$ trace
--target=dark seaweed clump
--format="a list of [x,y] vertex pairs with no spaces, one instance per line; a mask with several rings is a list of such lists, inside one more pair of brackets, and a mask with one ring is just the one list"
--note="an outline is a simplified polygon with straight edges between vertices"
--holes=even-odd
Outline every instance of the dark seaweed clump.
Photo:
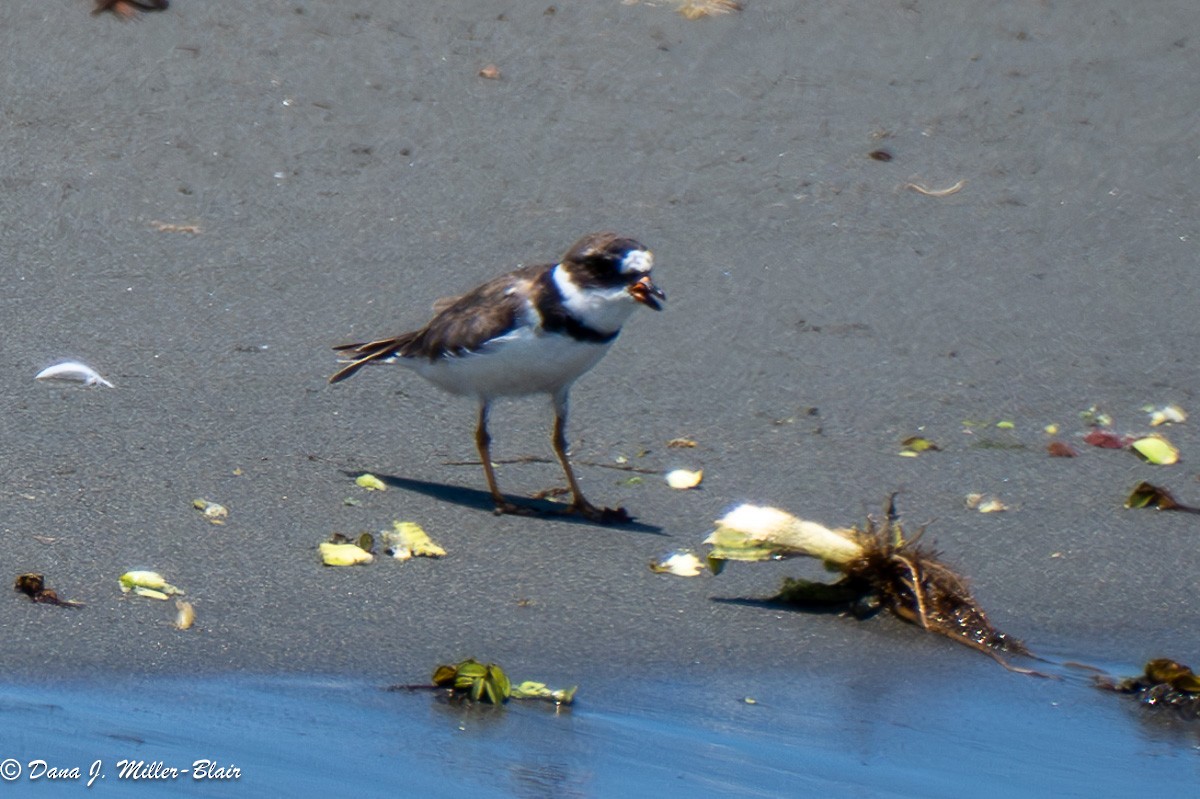
[[1170,708],[1186,718],[1194,720],[1200,719],[1200,679],[1189,667],[1169,659],[1156,659],[1147,663],[1142,675],[1114,682],[1106,678],[1097,678],[1098,687],[1135,696],[1141,703],[1148,706]]
[[1009,665],[998,653],[1031,656],[1029,650],[1019,641],[995,629],[970,591],[965,578],[940,560],[940,553],[918,544],[925,528],[907,541],[895,511],[894,498],[889,501],[883,522],[868,518],[865,528],[857,531],[857,539],[864,549],[863,557],[837,567],[843,574],[842,579],[830,585],[800,580],[787,580],[774,601],[808,606],[846,603],[860,617],[885,609],[903,620],[988,654],[1007,668],[1025,673],[1035,673]]

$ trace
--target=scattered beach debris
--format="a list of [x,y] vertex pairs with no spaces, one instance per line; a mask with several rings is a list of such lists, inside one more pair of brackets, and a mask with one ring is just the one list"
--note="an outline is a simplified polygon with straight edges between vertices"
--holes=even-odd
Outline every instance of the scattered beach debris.
[[776,560],[798,555],[815,557],[829,564],[847,563],[863,556],[864,548],[855,538],[854,531],[845,529],[834,531],[818,523],[800,519],[778,508],[742,504],[717,522],[718,528],[705,539],[704,543],[712,547],[708,555],[708,564],[714,574],[719,574],[727,561],[755,561]]
[[698,576],[705,568],[705,563],[694,553],[689,550],[679,550],[668,554],[659,560],[650,562],[650,568],[652,572],[687,577]]
[[455,698],[468,698],[474,702],[484,701],[496,705],[502,704],[508,700],[512,694],[510,680],[501,667],[494,663],[482,664],[473,659],[467,659],[457,664],[449,665],[440,665],[435,669],[432,679],[435,686],[448,689]]
[[690,438],[682,437],[679,437],[668,440],[665,445],[669,448],[694,448],[698,446],[697,442]]
[[912,436],[905,439],[901,442],[902,449],[899,454],[905,457],[915,457],[923,452],[932,451],[940,451],[941,448],[931,440],[920,436]]
[[149,225],[159,232],[180,233],[194,235],[198,235],[203,232],[201,226],[197,224],[177,223],[171,223],[158,220],[150,220]]
[[493,64],[489,64],[478,70],[478,76],[485,79],[493,80],[497,80],[501,78],[501,72],[497,65]]
[[139,596],[161,600],[166,600],[172,595],[184,595],[184,591],[166,582],[165,578],[157,572],[146,570],[134,570],[122,574],[119,579],[120,588],[123,593],[132,592]]
[[102,377],[96,370],[78,361],[65,361],[47,367],[35,375],[35,380],[44,381],[55,381],[80,383],[87,387],[105,387],[112,388],[113,384]]
[[44,575],[37,573],[25,573],[17,576],[14,585],[14,590],[25,594],[35,603],[47,604],[66,607],[81,607],[84,603],[61,599],[54,590],[45,587]]
[[943,189],[930,189],[920,184],[910,182],[905,184],[904,188],[911,190],[923,195],[938,198],[950,196],[957,193],[963,189],[966,184],[966,180],[960,180],[951,186]]
[[369,533],[363,533],[353,542],[341,533],[334,533],[328,541],[321,542],[318,547],[324,566],[349,566],[372,563],[375,558],[372,552],[374,545],[374,537]]
[[1147,406],[1143,408],[1150,416],[1150,422],[1151,426],[1159,426],[1165,424],[1174,424],[1186,422],[1187,416],[1185,411],[1177,405],[1172,404],[1156,408],[1153,406]]
[[557,704],[569,705],[573,703],[578,686],[574,686],[564,689],[550,689],[544,683],[532,681],[526,681],[511,687],[511,699],[541,699],[551,701]]
[[1159,510],[1172,510],[1190,513],[1200,513],[1200,508],[1188,506],[1177,501],[1170,491],[1162,487],[1143,481],[1134,487],[1124,503],[1126,509],[1153,508]]
[[666,473],[665,478],[668,486],[674,489],[683,490],[694,488],[700,484],[703,478],[703,470],[674,469]]
[[1139,702],[1147,706],[1172,708],[1186,718],[1200,720],[1200,678],[1188,666],[1166,658],[1151,660],[1145,665],[1143,674],[1117,681],[1107,677],[1096,677],[1096,685],[1103,689],[1136,696]]
[[972,510],[976,510],[981,513],[994,513],[1007,511],[1010,508],[998,498],[994,496],[990,496],[979,493],[971,493],[966,496],[965,501],[966,507]]
[[688,20],[696,20],[710,16],[721,15],[743,10],[741,3],[734,0],[675,0],[677,5],[676,11]]
[[177,598],[175,603],[177,611],[174,626],[180,630],[186,630],[191,628],[194,622],[195,616],[194,606],[189,602]]
[[965,578],[941,561],[936,551],[918,545],[925,527],[907,539],[896,514],[893,495],[888,501],[882,523],[869,516],[864,528],[831,529],[775,508],[741,505],[717,522],[717,529],[704,541],[712,547],[708,557],[711,571],[718,574],[727,560],[758,561],[804,555],[821,560],[828,569],[842,573],[834,584],[790,579],[773,601],[810,607],[842,606],[863,616],[885,609],[903,620],[988,654],[1009,670],[1042,676],[1031,670],[1013,666],[1001,657],[1000,652],[1030,656],[1030,652],[1018,641],[996,630],[970,592]]
[[969,448],[976,449],[1020,450],[1028,448],[1026,444],[1015,434],[1016,426],[1014,422],[1006,420],[995,421],[969,420],[963,420],[964,434],[974,437]]
[[365,473],[358,476],[355,480],[356,485],[370,491],[385,491],[387,487],[385,483],[377,477],[369,473]]
[[93,16],[109,11],[122,20],[129,20],[135,18],[142,12],[165,11],[169,6],[169,0],[95,0],[94,8],[92,12]]
[[[721,15],[742,10],[742,4],[736,0],[672,0],[675,6],[675,10],[685,18],[691,20],[701,19],[710,16]],[[635,5],[643,0],[622,0],[622,5]],[[646,6],[656,6],[660,3],[647,0]]]
[[1179,462],[1179,450],[1163,436],[1155,434],[1134,440],[1130,445],[1131,449],[1149,463],[1156,465],[1173,465]]
[[1107,413],[1102,411],[1098,405],[1093,405],[1078,413],[1081,420],[1085,425],[1090,427],[1109,428],[1113,425],[1113,418]]
[[1078,456],[1076,449],[1069,444],[1059,440],[1051,440],[1046,447],[1047,454],[1051,457],[1073,458]]
[[201,511],[206,520],[213,524],[220,525],[224,525],[229,512],[227,508],[221,504],[203,499],[195,499],[192,503],[193,507]]
[[445,664],[437,666],[433,673],[432,684],[405,684],[388,686],[388,691],[448,690],[451,700],[481,702],[500,706],[510,699],[537,699],[550,701],[558,705],[569,705],[573,702],[579,686],[562,689],[551,689],[543,682],[526,681],[514,686],[502,668],[494,663],[483,664],[471,657],[456,664]]
[[867,154],[870,159],[883,162],[889,162],[893,160],[893,155],[888,150],[882,149],[878,149],[871,151]]
[[1127,434],[1119,434],[1107,427],[1095,427],[1083,437],[1084,443],[1095,447],[1109,449],[1124,449],[1134,442],[1135,437]]
[[415,556],[432,557],[436,558],[446,556],[446,551],[431,539],[421,526],[412,522],[393,521],[393,529],[379,532],[381,543],[385,553],[398,560],[408,560]]

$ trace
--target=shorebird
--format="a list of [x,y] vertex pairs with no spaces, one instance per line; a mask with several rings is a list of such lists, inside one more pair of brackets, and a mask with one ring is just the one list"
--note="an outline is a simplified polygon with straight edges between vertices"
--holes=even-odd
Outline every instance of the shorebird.
[[623,509],[597,508],[585,499],[568,458],[566,436],[569,391],[574,382],[605,356],[626,320],[640,304],[660,311],[666,295],[651,280],[653,253],[639,242],[610,232],[589,234],[575,243],[557,263],[525,266],[493,279],[460,296],[436,301],[433,318],[422,328],[392,337],[334,347],[349,359],[329,380],[337,384],[371,362],[405,365],[449,393],[476,397],[479,407],[475,439],[496,513],[530,513],[530,508],[512,503],[499,491],[490,455],[489,408],[497,397],[548,394],[555,413],[551,443],[573,494],[569,511],[597,521],[618,522],[631,519]]

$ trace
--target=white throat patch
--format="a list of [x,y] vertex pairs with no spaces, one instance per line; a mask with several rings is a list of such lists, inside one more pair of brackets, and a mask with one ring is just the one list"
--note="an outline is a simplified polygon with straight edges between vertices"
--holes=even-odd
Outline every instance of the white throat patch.
[[552,278],[562,297],[564,308],[574,317],[587,326],[601,333],[610,333],[618,331],[638,305],[624,285],[606,288],[596,287],[582,288],[573,281],[567,271],[559,265],[553,269]]

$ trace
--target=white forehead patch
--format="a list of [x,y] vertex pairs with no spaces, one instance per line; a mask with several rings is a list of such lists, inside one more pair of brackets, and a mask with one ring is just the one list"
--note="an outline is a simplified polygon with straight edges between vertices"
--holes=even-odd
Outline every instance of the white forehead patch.
[[640,274],[644,274],[650,272],[653,265],[653,255],[649,250],[636,249],[631,251],[621,260],[620,271],[623,273],[635,272]]

